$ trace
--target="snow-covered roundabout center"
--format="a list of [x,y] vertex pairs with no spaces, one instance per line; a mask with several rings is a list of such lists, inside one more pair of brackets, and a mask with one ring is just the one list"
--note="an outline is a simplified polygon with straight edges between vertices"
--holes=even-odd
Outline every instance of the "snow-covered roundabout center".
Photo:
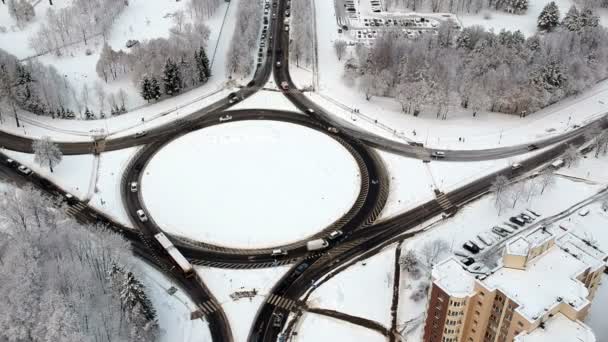
[[356,200],[360,190],[361,176],[355,160],[345,147],[324,133],[307,127],[281,121],[251,120],[230,122],[205,128],[185,135],[167,144],[150,160],[143,173],[141,188],[143,200],[152,218],[166,232],[202,242],[233,248],[265,248],[293,243],[307,238],[324,229],[347,212]]

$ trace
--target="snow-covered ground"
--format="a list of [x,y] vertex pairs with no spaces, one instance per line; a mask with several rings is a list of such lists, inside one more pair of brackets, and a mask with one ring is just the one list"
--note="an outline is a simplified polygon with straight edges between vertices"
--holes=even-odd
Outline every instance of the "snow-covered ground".
[[[299,109],[292,104],[281,92],[274,90],[260,90],[248,98],[230,108],[230,110],[253,109],[266,109],[288,111],[295,112],[299,112]],[[269,81],[269,83],[273,81]]]
[[94,193],[89,204],[93,207],[107,214],[118,222],[128,227],[132,227],[131,222],[125,210],[121,196],[121,185],[123,172],[131,159],[135,155],[140,148],[134,147],[116,151],[102,153],[100,157],[98,174]]
[[390,329],[390,310],[392,295],[395,252],[395,245],[391,245],[381,252],[369,258],[356,263],[323,284],[311,294],[307,303],[311,307],[329,309],[372,320],[377,322]]
[[136,265],[140,277],[142,282],[146,287],[146,292],[153,305],[156,310],[158,323],[160,328],[161,334],[158,342],[211,342],[212,340],[208,324],[201,319],[195,320],[190,320],[190,313],[197,308],[183,292],[179,289],[174,295],[169,295],[166,290],[175,285],[161,273],[152,267],[146,264],[142,261],[138,261]]
[[[352,47],[347,48],[347,52],[342,61],[338,61],[333,45],[334,40],[347,38],[336,31],[335,12],[333,1],[315,1],[317,30],[318,34],[318,70],[319,88],[308,96],[333,114],[365,129],[398,141],[414,140],[436,148],[455,149],[475,149],[497,147],[524,143],[564,132],[576,124],[580,124],[608,112],[608,103],[605,99],[608,92],[608,81],[604,81],[579,96],[566,99],[524,118],[516,116],[496,113],[477,113],[475,118],[470,111],[454,108],[449,112],[447,120],[437,120],[434,114],[422,114],[418,117],[402,113],[400,104],[392,98],[374,97],[368,102],[353,82],[348,84],[343,79],[343,62],[355,53]],[[310,77],[304,73],[294,74],[299,83],[309,82]],[[355,114],[351,111],[356,108],[361,114]],[[464,142],[459,141],[460,136],[464,138]]]
[[155,156],[146,167],[141,186],[143,197],[151,215],[160,226],[170,232],[197,240],[231,247],[254,248],[274,246],[298,241],[323,229],[349,210],[359,192],[360,176],[356,162],[343,146],[318,131],[284,122],[254,120],[233,122],[211,127],[188,134],[170,143]]
[[41,166],[34,162],[34,154],[21,153],[7,150],[3,150],[4,153],[20,163],[25,165],[40,175],[55,183],[64,190],[83,200],[90,198],[94,188],[94,184],[91,184],[91,180],[95,175],[96,164],[95,158],[91,155],[64,156],[60,164],[55,167],[52,174],[47,166]]
[[606,305],[608,302],[608,276],[604,275],[602,281],[590,310],[589,315],[585,321],[586,324],[589,325],[594,332],[598,341],[604,341],[608,340],[608,326],[606,323],[606,318],[608,314],[608,309]]
[[319,315],[307,313],[301,318],[301,322],[297,330],[297,335],[291,340],[295,342],[334,342],[338,341],[359,342],[382,342],[386,341],[386,337],[376,332],[350,323]]
[[[196,271],[221,305],[227,316],[230,324],[235,342],[243,342],[247,341],[249,330],[253,323],[256,314],[259,308],[264,301],[266,296],[270,293],[272,288],[287,271],[290,267],[284,266],[265,269],[251,270],[230,270],[197,266]],[[258,292],[256,296],[250,299],[244,298],[233,300],[230,295],[239,291],[254,291]]]

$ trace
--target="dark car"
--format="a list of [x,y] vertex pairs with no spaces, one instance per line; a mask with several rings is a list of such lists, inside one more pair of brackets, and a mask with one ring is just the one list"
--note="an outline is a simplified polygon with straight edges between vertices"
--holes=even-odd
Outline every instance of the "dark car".
[[475,261],[476,260],[470,257],[466,257],[461,259],[461,263],[466,266],[472,265]]
[[476,254],[480,252],[480,247],[471,241],[467,241],[467,242],[463,244],[463,248],[468,251],[472,253],[472,254]]
[[537,150],[539,147],[538,146],[534,144],[529,144],[527,148],[529,152],[530,151]]
[[297,276],[303,273],[309,266],[309,264],[305,262],[297,266],[294,272],[294,276]]
[[522,226],[523,226],[527,223],[522,219],[518,217],[514,216],[510,218],[509,221],[521,227]]
[[273,326],[276,327],[280,327],[283,319],[283,314],[281,313],[276,313],[272,316],[274,316],[273,322]]

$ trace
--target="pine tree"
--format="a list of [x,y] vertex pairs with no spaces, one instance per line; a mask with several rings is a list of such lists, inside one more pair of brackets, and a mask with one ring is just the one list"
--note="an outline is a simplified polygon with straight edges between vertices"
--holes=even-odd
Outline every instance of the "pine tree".
[[151,99],[158,100],[161,96],[161,92],[160,85],[157,79],[156,78],[152,78],[150,81],[150,89]]
[[571,31],[580,31],[581,27],[582,27],[580,18],[580,14],[578,10],[574,4],[570,8],[562,21],[562,26],[568,30]]
[[592,9],[588,7],[586,7],[581,11],[580,16],[580,23],[582,27],[597,27],[599,24],[599,17],[594,14]]
[[559,23],[559,16],[560,18],[559,10],[557,6],[554,1],[552,1],[546,5],[541,12],[538,18],[537,24],[539,29],[549,31],[553,30]]
[[148,321],[152,321],[155,319],[156,315],[155,309],[145,293],[144,286],[135,277],[132,272],[128,272],[125,276],[123,282],[120,296],[123,307],[126,312],[133,310],[135,308],[139,308],[144,316]]
[[211,74],[209,66],[209,61],[203,47],[200,47],[198,52],[195,52],[196,67],[197,67],[199,78],[200,83],[206,83]]
[[86,107],[85,112],[85,119],[90,120],[94,119],[95,117],[93,113],[92,113],[88,107]]
[[178,65],[169,58],[166,62],[163,72],[163,81],[165,94],[170,95],[170,96],[175,95],[179,93],[181,89],[181,84],[182,84],[180,72]]
[[146,76],[145,75],[140,83],[140,91],[141,95],[145,100],[149,102],[153,98],[151,90],[151,83],[150,79]]

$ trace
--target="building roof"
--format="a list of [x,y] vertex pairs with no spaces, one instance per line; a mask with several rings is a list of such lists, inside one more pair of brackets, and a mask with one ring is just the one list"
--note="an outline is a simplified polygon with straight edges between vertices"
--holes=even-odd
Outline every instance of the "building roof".
[[510,298],[520,305],[516,310],[530,321],[534,321],[543,315],[545,311],[562,302],[567,303],[579,310],[589,303],[587,299],[588,291],[584,285],[575,277],[589,267],[587,263],[575,257],[558,247],[553,247],[540,256],[528,262],[526,269],[522,270],[503,267],[482,281],[489,289],[499,289]]
[[475,278],[468,272],[462,266],[454,257],[451,257],[438,264],[433,268],[432,275],[435,284],[444,290],[450,296],[462,298],[473,294],[474,290]]
[[586,325],[578,321],[573,321],[563,315],[563,314],[559,313],[546,322],[544,328],[538,328],[529,333],[523,333],[515,337],[514,342],[589,342],[596,342],[596,339],[591,329]]
[[507,253],[513,255],[527,256],[530,247],[530,243],[523,237],[519,237],[514,240],[508,243],[506,247],[507,249]]

